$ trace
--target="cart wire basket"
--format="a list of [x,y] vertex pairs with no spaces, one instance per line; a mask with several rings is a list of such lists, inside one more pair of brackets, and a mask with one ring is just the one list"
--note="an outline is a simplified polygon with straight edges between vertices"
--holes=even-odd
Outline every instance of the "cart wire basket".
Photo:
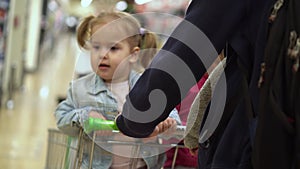
[[[85,135],[84,131],[81,129],[78,137],[72,137],[65,134],[59,130],[50,128],[48,131],[48,142],[46,162],[46,169],[80,169],[82,163],[82,159],[83,151],[86,151],[87,147],[91,157],[90,156],[89,168],[92,168],[93,153],[95,146],[95,134],[93,137],[91,142],[87,145],[82,141]],[[162,136],[158,139],[160,139],[160,143],[154,144],[149,142],[149,146],[166,148],[170,148],[175,147],[175,151],[172,168],[174,168],[177,156],[177,152],[179,148],[184,148],[184,145],[180,145],[173,143],[161,144],[163,139],[167,138]],[[106,144],[129,145],[133,146],[136,152],[139,151],[140,143],[135,143],[129,142],[112,140],[105,143]],[[177,138],[184,135],[185,126],[177,126],[176,133],[173,138]],[[136,162],[132,162],[134,163],[129,167],[132,169],[136,169]],[[167,139],[171,139],[169,135]]]
[[46,169],[74,169],[76,168],[75,164],[77,164],[77,162],[78,158],[76,157],[78,153],[78,139],[74,137],[69,136],[63,133],[57,129],[48,129],[48,143],[47,154],[46,165]]

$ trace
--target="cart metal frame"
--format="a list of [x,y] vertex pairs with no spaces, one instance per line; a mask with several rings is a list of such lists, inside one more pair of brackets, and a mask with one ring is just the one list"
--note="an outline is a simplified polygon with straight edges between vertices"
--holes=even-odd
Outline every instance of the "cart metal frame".
[[[46,169],[80,169],[82,162],[83,153],[84,149],[83,141],[84,133],[81,129],[78,138],[66,135],[57,129],[48,129],[48,145],[47,150]],[[163,144],[147,143],[147,145],[155,147],[161,147],[170,148],[175,147],[175,152],[172,163],[172,169],[174,169],[178,151],[179,148],[184,148],[184,145],[172,144]],[[127,142],[111,140],[104,143],[110,144],[127,145],[134,145],[133,153],[139,153],[141,145],[146,143],[131,142]],[[90,154],[89,169],[92,169],[92,164],[95,146],[95,139],[96,135],[94,134],[92,139],[92,143],[90,147]],[[136,169],[137,162],[137,158],[132,158],[130,169]],[[183,135],[185,129],[181,126],[180,130],[180,134]],[[179,135],[177,132],[177,136]]]

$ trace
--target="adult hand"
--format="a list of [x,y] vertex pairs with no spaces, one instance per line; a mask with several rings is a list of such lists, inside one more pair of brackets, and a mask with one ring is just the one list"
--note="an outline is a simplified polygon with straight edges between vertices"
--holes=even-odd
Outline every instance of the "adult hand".
[[194,156],[196,156],[198,153],[198,146],[197,148],[189,149],[190,154]]
[[[176,129],[176,124],[177,124],[175,119],[171,118],[167,118],[167,119],[161,122],[156,126],[154,130],[149,136],[149,137],[153,137],[163,133],[166,132],[168,130],[168,132],[165,134],[169,134],[173,132],[174,131],[173,129]],[[172,130],[169,130],[167,129],[171,129]]]

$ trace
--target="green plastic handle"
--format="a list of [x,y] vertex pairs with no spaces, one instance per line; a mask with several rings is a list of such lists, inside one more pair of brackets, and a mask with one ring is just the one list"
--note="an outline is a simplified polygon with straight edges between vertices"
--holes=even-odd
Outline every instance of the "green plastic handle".
[[95,118],[89,117],[89,119],[84,122],[84,131],[87,133],[89,133],[96,130],[118,130],[117,126],[115,122],[115,121],[110,120],[106,120],[98,118]]

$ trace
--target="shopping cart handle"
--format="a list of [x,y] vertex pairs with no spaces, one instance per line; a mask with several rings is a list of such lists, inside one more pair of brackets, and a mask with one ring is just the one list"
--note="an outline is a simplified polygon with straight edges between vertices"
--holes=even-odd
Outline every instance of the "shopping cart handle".
[[171,135],[167,133],[166,135],[166,133],[162,133],[158,135],[158,137],[163,139],[170,140],[168,139],[173,138],[182,139],[184,136],[186,128],[186,126],[177,125],[176,128],[177,129],[173,132],[172,133]]
[[[110,130],[119,131],[119,130],[115,122],[115,121],[110,120],[106,120],[98,118],[89,117],[89,119],[84,122],[84,129],[85,133],[89,133],[88,134],[93,131],[100,130]],[[172,135],[166,135],[163,133],[162,133],[158,136],[162,138],[168,139],[172,137],[178,138],[182,138],[184,135],[185,129],[186,131],[186,126],[183,126],[177,125],[176,129]]]
[[118,130],[117,126],[115,122],[111,120],[106,120],[98,118],[94,118],[90,117],[89,119],[84,122],[84,131],[87,133],[89,133],[96,130]]

